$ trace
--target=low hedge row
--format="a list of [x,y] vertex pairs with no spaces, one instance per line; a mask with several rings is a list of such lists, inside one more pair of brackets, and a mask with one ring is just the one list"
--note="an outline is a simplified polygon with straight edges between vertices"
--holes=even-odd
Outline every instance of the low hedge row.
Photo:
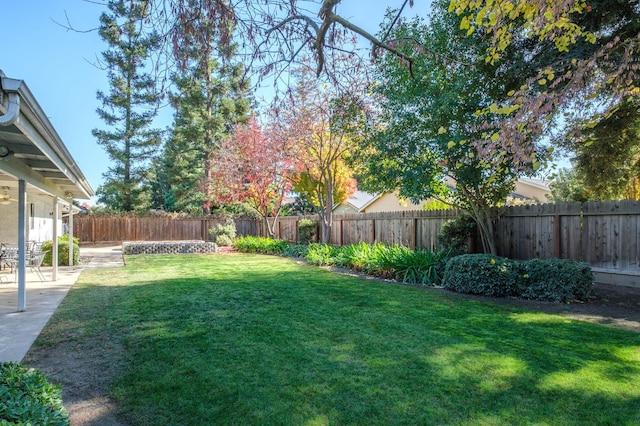
[[241,237],[234,242],[234,247],[242,252],[273,254],[304,259],[312,264],[344,267],[364,272],[371,275],[395,279],[407,283],[423,285],[439,285],[456,292],[497,297],[509,296],[537,300],[546,300],[558,302],[583,301],[589,298],[593,290],[593,275],[589,264],[565,259],[532,260],[523,262],[486,254],[467,254],[449,258],[444,251],[412,250],[407,247],[362,243],[339,247],[318,243],[304,244],[290,244],[284,241],[260,237]]
[[56,426],[69,425],[68,413],[63,405],[60,388],[49,383],[44,374],[37,370],[28,368],[18,363],[0,363],[0,425],[47,425]]
[[593,291],[593,275],[589,264],[566,259],[536,259],[522,262],[486,254],[467,254],[454,257],[449,260],[446,266],[443,279],[443,286],[450,290],[463,293],[499,297],[512,296],[526,299],[543,300],[558,302],[584,301],[588,299]]

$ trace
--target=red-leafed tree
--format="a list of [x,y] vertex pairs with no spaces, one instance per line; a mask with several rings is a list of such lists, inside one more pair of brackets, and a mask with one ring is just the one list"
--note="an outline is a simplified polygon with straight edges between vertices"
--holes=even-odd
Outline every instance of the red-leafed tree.
[[293,169],[294,156],[289,152],[286,139],[278,138],[275,133],[263,128],[254,115],[247,123],[236,126],[232,135],[223,141],[219,152],[218,165],[218,187],[224,188],[223,201],[231,202],[235,201],[245,203],[256,211],[263,219],[269,235],[274,236],[274,225],[281,211],[285,197],[291,188],[291,184],[288,175]]

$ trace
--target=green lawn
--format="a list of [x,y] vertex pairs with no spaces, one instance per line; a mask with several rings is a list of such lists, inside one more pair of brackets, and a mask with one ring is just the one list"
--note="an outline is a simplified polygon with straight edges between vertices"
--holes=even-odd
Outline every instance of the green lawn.
[[112,394],[124,414],[133,424],[307,424],[456,424],[640,425],[640,334],[603,326],[440,295],[431,291],[344,276],[283,258],[255,255],[219,256],[128,256],[126,268],[86,271],[72,290],[37,344],[54,346],[72,341],[104,344],[107,357],[112,346],[121,347]]

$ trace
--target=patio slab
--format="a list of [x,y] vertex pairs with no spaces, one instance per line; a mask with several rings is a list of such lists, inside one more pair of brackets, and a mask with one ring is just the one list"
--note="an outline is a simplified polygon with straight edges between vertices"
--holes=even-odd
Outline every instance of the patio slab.
[[[81,272],[87,269],[101,267],[115,267],[124,265],[123,260],[121,246],[95,247],[87,246],[81,248],[81,264],[73,267],[58,267],[58,280],[54,282],[50,281],[41,282],[35,273],[27,272],[27,293],[26,299],[27,309],[23,312],[17,312],[18,304],[17,283],[13,282],[14,275],[4,271],[0,272],[7,279],[0,279],[0,362],[21,361],[70,289],[76,282]],[[51,279],[51,267],[42,267],[45,279]]]

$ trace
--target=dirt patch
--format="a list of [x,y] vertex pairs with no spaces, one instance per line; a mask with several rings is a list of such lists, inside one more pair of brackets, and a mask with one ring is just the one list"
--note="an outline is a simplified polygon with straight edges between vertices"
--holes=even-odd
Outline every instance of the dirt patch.
[[606,284],[596,284],[594,294],[588,302],[575,302],[566,304],[550,302],[525,300],[514,298],[493,298],[460,294],[441,289],[432,289],[428,291],[436,291],[453,297],[479,300],[494,304],[511,306],[528,310],[560,315],[570,318],[601,324],[607,324],[615,327],[633,331],[640,332],[640,288],[618,286]]
[[[436,292],[450,297],[476,300],[499,305],[510,306],[528,310],[560,315],[575,319],[601,324],[605,324],[632,331],[640,332],[640,287],[629,287],[607,284],[595,283],[594,292],[589,301],[585,302],[559,303],[542,301],[526,300],[511,297],[503,298],[488,297],[456,293],[442,288],[426,287],[420,287],[427,291]],[[332,271],[362,278],[383,282],[400,284],[395,281],[376,278],[350,270],[341,268],[327,267]]]

